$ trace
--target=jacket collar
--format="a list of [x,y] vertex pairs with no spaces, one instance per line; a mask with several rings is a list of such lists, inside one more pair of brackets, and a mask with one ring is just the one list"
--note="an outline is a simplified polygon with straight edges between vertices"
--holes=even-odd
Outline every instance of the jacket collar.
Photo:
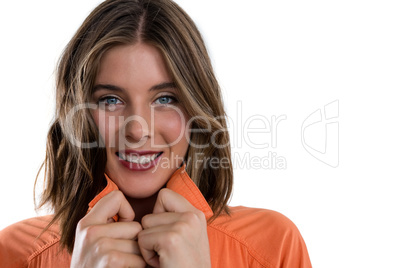
[[[213,214],[212,210],[208,204],[204,197],[198,188],[191,179],[187,173],[185,169],[186,165],[184,163],[180,168],[176,170],[168,181],[166,187],[167,188],[181,195],[189,201],[194,207],[203,212],[206,218],[209,219]],[[117,185],[110,179],[105,172],[105,177],[107,181],[107,185],[89,204],[88,212],[93,208],[98,201],[109,193],[113,191],[118,189]],[[113,218],[117,221],[117,215]]]

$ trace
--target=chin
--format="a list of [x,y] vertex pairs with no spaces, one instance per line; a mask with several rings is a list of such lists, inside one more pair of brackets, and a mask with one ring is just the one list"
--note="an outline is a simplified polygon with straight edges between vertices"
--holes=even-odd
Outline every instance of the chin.
[[129,172],[128,174],[123,174],[111,172],[109,176],[118,187],[120,191],[122,191],[126,197],[136,199],[141,199],[150,197],[156,194],[160,189],[164,187],[167,182],[168,178],[164,178],[164,176],[157,176],[154,174],[147,174],[143,173],[137,174],[133,174]]
[[127,189],[122,188],[120,189],[127,198],[136,199],[145,199],[153,196],[159,192],[159,191],[163,186],[163,185],[160,187],[156,187],[141,189],[136,189],[136,190],[131,188]]

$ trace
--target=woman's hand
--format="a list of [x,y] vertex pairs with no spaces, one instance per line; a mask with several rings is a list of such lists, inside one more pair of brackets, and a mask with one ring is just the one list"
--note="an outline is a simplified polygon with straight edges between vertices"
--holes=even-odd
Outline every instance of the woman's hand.
[[[137,242],[135,239],[142,228],[138,222],[133,222],[134,216],[134,211],[121,191],[113,191],[100,200],[93,208],[77,225],[75,241],[71,263],[71,267],[75,268],[82,267],[145,267],[146,263],[142,257]],[[112,217],[119,214],[119,222],[113,222]]]
[[195,208],[182,196],[168,189],[163,189],[159,192],[153,213],[143,217],[142,222],[143,231],[139,232],[138,237],[138,243],[144,260],[151,266],[164,268],[211,267],[210,258],[206,219],[203,213]]

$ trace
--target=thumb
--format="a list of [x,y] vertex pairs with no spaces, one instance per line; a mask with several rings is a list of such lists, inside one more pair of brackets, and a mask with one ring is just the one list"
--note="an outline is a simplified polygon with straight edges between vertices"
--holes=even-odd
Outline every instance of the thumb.
[[134,211],[122,192],[117,190],[113,191],[98,201],[85,218],[85,222],[81,224],[85,225],[104,224],[108,222],[112,218],[116,215],[118,215],[121,222],[126,222],[133,221],[135,215]]
[[158,214],[156,213],[171,212],[186,212],[194,210],[194,208],[184,197],[177,193],[169,189],[165,188],[160,190],[154,207],[153,213]]

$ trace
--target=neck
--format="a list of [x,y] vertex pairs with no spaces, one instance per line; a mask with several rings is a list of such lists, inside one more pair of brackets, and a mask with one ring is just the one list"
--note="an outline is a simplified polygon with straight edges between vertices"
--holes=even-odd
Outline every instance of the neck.
[[132,198],[126,196],[127,199],[134,211],[135,215],[134,221],[139,222],[141,223],[142,217],[148,214],[152,214],[155,203],[159,192],[158,192],[153,195],[149,197],[140,199]]

